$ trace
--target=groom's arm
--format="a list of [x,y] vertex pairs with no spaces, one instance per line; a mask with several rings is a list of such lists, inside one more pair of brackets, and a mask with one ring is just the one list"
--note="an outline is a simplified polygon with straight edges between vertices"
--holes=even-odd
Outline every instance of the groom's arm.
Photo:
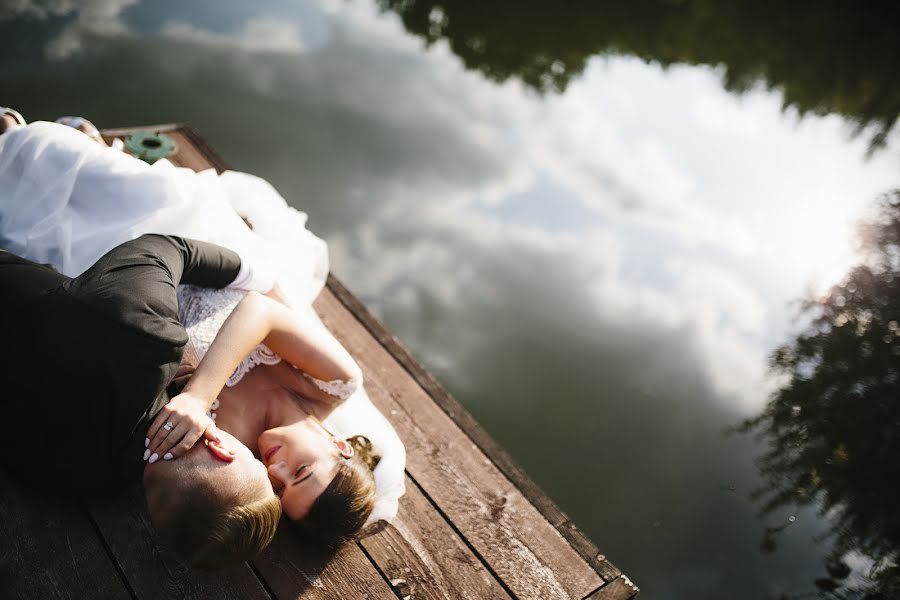
[[164,251],[160,252],[159,256],[165,263],[174,284],[185,283],[203,287],[222,288],[231,285],[241,273],[242,262],[240,257],[236,252],[214,244],[177,236],[151,235],[175,247],[176,254]]
[[93,266],[66,285],[72,294],[112,320],[146,333],[150,337],[181,348],[187,341],[187,335],[179,320],[176,288],[181,282],[207,287],[220,288],[233,285],[241,270],[241,258],[233,251],[214,244],[174,236],[147,234],[116,247],[96,262]]
[[[274,286],[274,279],[271,273],[245,255],[216,244],[175,236],[161,236],[169,239],[179,249],[184,263],[184,269],[180,282],[199,286],[216,288],[229,287],[252,291],[267,292]],[[238,269],[234,268],[237,263]]]

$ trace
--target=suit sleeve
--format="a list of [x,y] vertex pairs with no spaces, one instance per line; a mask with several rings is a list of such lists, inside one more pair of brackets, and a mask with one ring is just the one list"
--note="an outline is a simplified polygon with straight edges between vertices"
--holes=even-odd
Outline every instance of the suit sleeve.
[[[167,241],[175,247],[179,256],[173,256],[161,249],[160,254],[166,261],[175,285],[182,283],[206,287],[220,288],[227,287],[235,281],[241,271],[241,258],[236,252],[214,244],[175,236],[151,235],[141,237],[156,238]],[[179,262],[182,270],[179,276]]]
[[241,260],[235,252],[213,244],[174,236],[147,234],[114,248],[86,271],[66,285],[74,297],[111,320],[171,345],[182,346],[187,342],[187,336],[179,320],[176,286],[181,283],[220,288],[231,284],[240,272]]

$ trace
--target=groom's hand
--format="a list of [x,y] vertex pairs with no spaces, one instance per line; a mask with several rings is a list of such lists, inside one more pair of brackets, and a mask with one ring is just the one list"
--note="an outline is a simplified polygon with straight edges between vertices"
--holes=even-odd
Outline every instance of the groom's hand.
[[189,393],[183,393],[172,398],[160,412],[147,431],[147,448],[144,454],[144,459],[152,463],[159,459],[170,460],[182,456],[202,437],[214,442],[220,442],[217,430],[213,421],[206,413],[207,401]]

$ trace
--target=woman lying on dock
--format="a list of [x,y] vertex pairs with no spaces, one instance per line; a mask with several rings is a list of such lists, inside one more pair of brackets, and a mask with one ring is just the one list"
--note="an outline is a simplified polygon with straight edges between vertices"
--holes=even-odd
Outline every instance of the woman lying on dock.
[[[266,465],[269,480],[285,514],[316,539],[330,545],[352,537],[372,521],[392,519],[403,491],[404,451],[394,431],[366,398],[359,366],[319,320],[310,306],[327,276],[327,253],[324,242],[305,229],[305,215],[289,208],[271,186],[254,177],[237,173],[196,173],[161,161],[152,166],[89,139],[83,120],[77,130],[57,124],[39,122],[26,126],[20,115],[5,110],[0,134],[0,247],[31,260],[51,265],[67,276],[77,276],[113,247],[147,233],[164,233],[213,242],[235,250],[242,260],[238,279],[253,280],[259,293],[230,288],[178,286],[178,316],[189,336],[175,380],[186,385],[153,418],[146,435],[144,481],[150,515],[163,540],[190,563],[208,565],[219,561],[204,532],[223,525],[221,505],[199,517],[192,495],[179,493],[177,471],[191,469],[191,447],[208,442],[217,427],[233,435],[210,448],[224,462],[242,451],[227,444],[244,443]],[[384,459],[375,467],[372,444]],[[234,532],[221,533],[221,545]]]

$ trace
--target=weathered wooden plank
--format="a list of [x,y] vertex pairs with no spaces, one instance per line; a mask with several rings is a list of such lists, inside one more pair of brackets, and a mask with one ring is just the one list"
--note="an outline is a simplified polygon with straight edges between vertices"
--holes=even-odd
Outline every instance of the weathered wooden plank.
[[142,489],[136,488],[112,500],[90,504],[89,510],[107,545],[110,549],[136,598],[142,600],[178,598],[186,599],[203,598],[232,599],[236,600],[251,599],[268,600],[270,596],[247,563],[214,572],[196,570],[180,563],[168,552],[161,547],[146,511]]
[[530,478],[512,458],[481,426],[461,404],[426,370],[409,353],[403,346],[335,276],[329,275],[328,288],[335,296],[363,325],[444,411],[509,479],[572,546],[588,564],[594,568],[605,581],[611,581],[622,573],[601,553],[594,544],[571,520]]
[[121,599],[132,598],[82,507],[56,502],[46,496],[25,489],[8,479],[5,473],[0,473],[0,597],[12,598],[73,599],[91,597]]
[[105,128],[100,131],[101,135],[108,143],[116,137],[123,137],[137,131],[152,131],[160,133],[168,133],[172,131],[183,129],[185,125],[174,123],[160,124],[141,126],[134,126],[114,128]]
[[622,575],[611,581],[585,599],[586,600],[629,600],[638,596],[640,590],[624,575]]
[[188,124],[185,124],[179,127],[179,130],[191,144],[204,158],[206,162],[220,173],[231,168],[229,164],[224,159],[199,133],[194,127]]
[[176,142],[176,152],[168,159],[177,165],[200,171],[215,167],[186,134],[185,129],[179,129],[166,133]]
[[273,544],[252,563],[276,598],[304,600],[359,599],[374,600],[397,600],[396,596],[383,577],[356,544],[344,544],[333,555],[305,544],[295,532],[289,530],[289,525],[283,524]]
[[376,534],[363,538],[361,544],[389,580],[401,598],[408,596],[417,600],[461,600],[474,599],[497,600],[510,599],[509,595],[480,560],[466,545],[425,496],[413,480],[407,476],[406,491],[394,522]]
[[329,290],[324,290],[314,305],[328,327],[358,361],[363,369],[369,394],[376,406],[388,416],[407,448],[407,470],[510,590],[519,598],[563,598],[581,599],[604,582],[556,530],[444,412],[406,371]]

